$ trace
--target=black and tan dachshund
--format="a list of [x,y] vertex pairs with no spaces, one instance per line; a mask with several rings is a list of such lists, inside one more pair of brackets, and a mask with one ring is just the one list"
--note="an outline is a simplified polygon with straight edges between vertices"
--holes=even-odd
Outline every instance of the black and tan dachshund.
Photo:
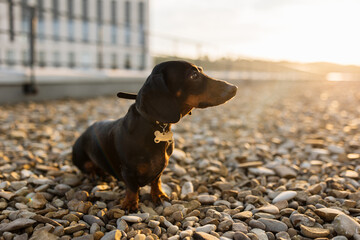
[[124,210],[133,211],[137,210],[139,198],[139,188],[151,183],[151,195],[153,202],[157,204],[170,198],[162,191],[160,178],[163,171],[174,148],[174,144],[171,129],[171,124],[176,123],[194,108],[204,108],[223,104],[235,96],[237,87],[224,81],[216,80],[204,74],[203,69],[185,61],[170,61],[157,64],[137,95],[118,92],[118,97],[136,99],[135,104],[131,105],[126,115],[118,120],[97,122],[92,125],[78,138],[73,147],[73,163],[84,172],[90,174],[101,174],[105,171],[126,183],[126,196],[122,204]]

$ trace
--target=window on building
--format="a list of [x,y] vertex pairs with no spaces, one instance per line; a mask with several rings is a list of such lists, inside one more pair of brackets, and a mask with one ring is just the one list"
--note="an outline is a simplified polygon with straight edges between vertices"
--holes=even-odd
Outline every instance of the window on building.
[[14,26],[14,2],[11,0],[9,0],[8,3],[8,15],[9,31],[9,38],[11,42],[13,42],[15,37]]
[[90,52],[83,52],[81,56],[81,64],[83,68],[87,69],[91,67],[92,60],[92,56],[88,53]]
[[97,0],[97,42],[100,43],[102,42],[102,33],[103,17],[103,7],[102,0]]
[[57,51],[53,53],[53,62],[54,60],[53,65],[55,67],[59,67],[61,66],[60,53]]
[[45,28],[44,9],[44,0],[37,0],[37,22],[38,24],[37,29],[37,33],[38,37],[42,42],[45,38]]
[[125,4],[125,43],[128,47],[130,45],[131,39],[131,8],[130,1],[126,1]]
[[68,67],[70,68],[74,68],[76,66],[75,53],[73,52],[69,52],[68,57]]
[[116,44],[117,42],[117,7],[116,2],[117,1],[113,0],[111,2],[111,42],[112,44]]
[[139,7],[138,11],[139,29],[139,42],[143,47],[145,44],[145,15],[144,2],[139,2],[138,8]]
[[21,29],[23,33],[29,33],[29,17],[30,19],[28,8],[28,1],[26,0],[21,0]]
[[24,66],[28,66],[29,64],[29,54],[28,50],[23,50],[22,53],[22,65]]
[[45,53],[44,51],[40,51],[38,54],[38,65],[41,67],[45,67],[46,65],[45,57]]
[[124,65],[125,69],[131,69],[131,59],[130,54],[126,54],[125,57],[125,67]]
[[82,28],[82,38],[84,42],[88,42],[89,40],[89,23],[88,6],[88,0],[82,0],[82,19],[83,23]]
[[52,4],[53,22],[53,39],[57,41],[58,40],[60,39],[60,22],[59,5],[59,0],[52,0]]
[[72,0],[67,0],[67,8],[68,24],[67,22],[68,28],[68,39],[69,41],[73,41],[75,40],[74,23],[74,17],[75,19],[74,12],[74,1]]
[[118,58],[116,53],[113,53],[111,56],[111,68],[113,69],[117,69],[118,67],[118,63],[117,58]]
[[146,53],[144,52],[143,51],[140,55],[140,61],[139,70],[144,70],[146,67]]
[[103,54],[102,53],[98,53],[97,56],[97,65],[98,69],[102,69],[103,67]]
[[7,65],[11,66],[15,65],[16,61],[15,60],[15,55],[14,50],[10,49],[8,51],[7,49],[6,56],[6,61]]

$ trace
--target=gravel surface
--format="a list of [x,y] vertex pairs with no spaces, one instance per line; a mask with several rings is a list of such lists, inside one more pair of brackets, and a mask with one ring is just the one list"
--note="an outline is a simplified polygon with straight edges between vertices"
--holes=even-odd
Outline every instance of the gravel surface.
[[150,200],[150,190],[148,186],[142,188],[140,194],[140,211],[135,214],[127,214],[121,209],[119,200],[125,196],[124,184],[109,176],[91,180],[71,164],[71,145],[92,121],[122,117],[132,102],[111,97],[83,100],[67,100],[0,106],[0,239],[82,239],[133,239],[137,240],[166,239],[314,239],[360,239],[360,83],[349,83],[333,82],[315,83],[267,82],[269,83],[240,84],[236,98],[224,105],[203,110],[194,110],[192,116],[187,116],[173,128],[176,144],[176,149],[162,177],[163,187],[172,200],[155,207]]

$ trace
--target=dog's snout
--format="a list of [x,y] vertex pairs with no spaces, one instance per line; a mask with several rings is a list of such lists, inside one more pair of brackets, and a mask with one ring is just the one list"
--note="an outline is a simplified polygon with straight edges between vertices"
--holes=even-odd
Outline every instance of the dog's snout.
[[209,82],[208,87],[204,92],[204,93],[199,99],[199,104],[195,107],[200,108],[204,108],[212,106],[216,106],[224,103],[228,101],[233,98],[236,94],[237,90],[237,86],[234,85],[224,81],[212,79],[209,79]]

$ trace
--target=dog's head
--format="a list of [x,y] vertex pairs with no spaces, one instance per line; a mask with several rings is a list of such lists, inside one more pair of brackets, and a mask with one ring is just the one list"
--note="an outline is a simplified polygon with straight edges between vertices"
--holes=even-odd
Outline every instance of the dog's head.
[[237,87],[229,83],[211,78],[204,73],[202,68],[190,63],[183,61],[170,61],[161,63],[154,67],[152,72],[140,90],[136,98],[136,108],[149,119],[163,123],[176,123],[184,116],[190,112],[194,108],[204,108],[223,104],[235,96]]

